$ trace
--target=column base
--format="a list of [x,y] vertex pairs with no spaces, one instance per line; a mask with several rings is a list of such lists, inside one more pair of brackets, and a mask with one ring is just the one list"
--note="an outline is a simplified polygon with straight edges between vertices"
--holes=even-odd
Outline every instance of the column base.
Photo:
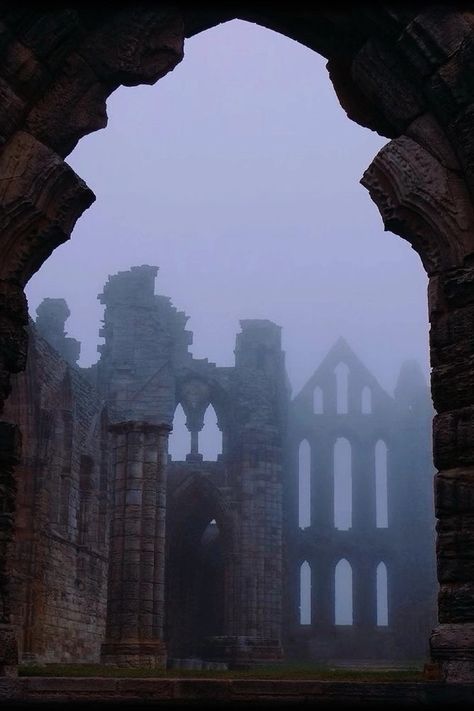
[[101,663],[123,667],[166,668],[167,658],[166,644],[162,641],[144,641],[140,642],[130,641],[131,642],[124,641],[120,642],[107,642],[102,644],[101,649]]
[[430,640],[431,657],[433,661],[439,665],[442,677],[449,682],[474,682],[474,623],[454,623],[452,624],[440,624],[433,630]]
[[12,677],[18,675],[18,654],[17,633],[16,628],[9,624],[0,624],[0,676],[7,676]]
[[283,649],[279,640],[268,638],[244,636],[215,636],[207,639],[203,646],[203,658],[211,662],[226,663],[229,669],[243,669],[259,666],[279,664],[283,661]]

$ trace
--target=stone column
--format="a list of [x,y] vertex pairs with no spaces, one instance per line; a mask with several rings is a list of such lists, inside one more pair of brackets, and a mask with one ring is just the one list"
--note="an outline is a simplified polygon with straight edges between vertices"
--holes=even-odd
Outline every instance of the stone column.
[[363,535],[367,542],[369,549],[376,527],[376,493],[375,470],[375,457],[374,444],[369,440],[364,440],[359,443],[352,443],[352,498],[353,502],[352,519],[353,534]]
[[18,652],[17,629],[11,624],[10,613],[10,594],[8,562],[8,556],[14,533],[14,518],[16,491],[16,484],[14,474],[14,468],[19,463],[21,448],[21,435],[18,426],[7,422],[0,422],[0,491],[2,495],[2,503],[0,513],[0,676],[13,676],[17,675]]
[[186,462],[199,462],[203,461],[203,456],[199,452],[199,432],[202,428],[202,424],[199,429],[194,427],[189,430],[191,435],[191,443],[190,452],[186,456]]
[[333,458],[334,442],[323,435],[319,437],[313,437],[310,443],[311,447],[311,525],[313,531],[329,533],[334,530],[334,462]]
[[429,296],[431,327],[430,336],[432,372],[432,396],[437,415],[434,420],[434,463],[439,472],[435,479],[435,502],[437,521],[437,568],[440,587],[438,602],[439,624],[432,634],[430,642],[433,660],[440,662],[445,677],[452,681],[472,681],[474,677],[474,343],[473,334],[474,312],[474,267],[466,267],[452,270],[430,279]]
[[102,662],[124,666],[139,666],[162,667],[166,666],[166,649],[163,640],[166,488],[166,467],[169,433],[171,429],[170,425],[128,421],[111,426],[114,454],[114,493],[110,540],[109,578],[106,639],[102,647]]
[[227,662],[231,668],[247,667],[255,665],[276,663],[282,660],[282,532],[282,456],[279,432],[271,426],[262,426],[259,430],[249,429],[242,432],[240,455],[240,465],[236,474],[236,491],[239,498],[239,529],[232,558],[232,588],[227,601],[226,636],[212,638],[208,653],[210,659]]
[[335,621],[335,605],[334,562],[330,556],[322,554],[320,550],[312,563],[311,569],[312,571],[312,613],[313,625],[326,636],[334,627]]
[[377,595],[376,564],[372,561],[366,558],[367,553],[359,553],[354,559],[353,568],[353,624],[359,628],[361,636],[369,634],[375,629],[377,620]]
[[186,422],[186,426],[191,436],[190,451],[186,456],[186,461],[191,462],[199,462],[203,461],[203,457],[199,452],[199,433],[202,429],[204,425],[204,418],[205,406],[202,406],[195,409],[187,409],[186,413],[187,417]]

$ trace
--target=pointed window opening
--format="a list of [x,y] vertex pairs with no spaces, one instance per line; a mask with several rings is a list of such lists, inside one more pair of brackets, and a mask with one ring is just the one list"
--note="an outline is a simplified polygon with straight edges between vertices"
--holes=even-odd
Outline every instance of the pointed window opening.
[[313,414],[323,414],[324,410],[324,406],[323,393],[321,386],[316,386],[313,392]]
[[300,443],[299,452],[299,528],[305,528],[311,525],[311,449],[308,441],[304,440]]
[[348,392],[349,370],[348,366],[346,364],[341,362],[335,367],[336,387],[336,414],[348,414]]
[[352,455],[350,442],[344,438],[338,438],[335,443],[334,448],[334,527],[340,530],[347,530],[351,528],[352,524]]
[[384,562],[380,562],[377,567],[376,575],[377,593],[377,626],[388,626],[388,583],[387,568]]
[[186,416],[180,403],[176,408],[173,420],[173,429],[169,437],[169,453],[173,461],[185,461],[186,457],[190,450],[190,433],[186,426]]
[[335,570],[335,625],[353,625],[353,599],[352,576],[352,568],[349,562],[345,559],[341,559],[337,564]]
[[311,625],[311,568],[308,562],[305,561],[301,564],[300,571],[300,625]]
[[388,528],[388,492],[387,469],[387,446],[383,440],[378,440],[375,446],[375,477],[376,499],[376,528]]
[[205,413],[203,428],[199,434],[199,450],[205,461],[217,461],[218,455],[222,453],[222,433],[217,424],[217,416],[213,406],[209,405]]
[[372,414],[372,392],[370,388],[366,386],[363,389],[361,393],[361,410],[362,414]]

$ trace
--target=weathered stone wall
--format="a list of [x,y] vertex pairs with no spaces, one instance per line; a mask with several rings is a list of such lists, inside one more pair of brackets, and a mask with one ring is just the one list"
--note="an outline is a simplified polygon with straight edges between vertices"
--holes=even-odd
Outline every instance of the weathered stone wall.
[[[279,327],[268,321],[242,321],[242,334],[237,335],[235,368],[219,368],[205,359],[193,359],[187,349],[193,338],[185,329],[187,317],[175,309],[166,297],[153,294],[157,268],[144,265],[110,277],[100,298],[106,307],[102,334],[105,339],[96,371],[98,389],[109,402],[113,421],[172,423],[176,405],[181,404],[186,415],[191,444],[186,465],[180,468],[197,486],[183,485],[195,494],[194,502],[179,499],[188,516],[183,520],[172,500],[168,524],[169,529],[168,564],[172,572],[167,591],[171,614],[182,634],[168,625],[168,635],[172,649],[190,649],[198,644],[191,629],[187,645],[184,618],[195,628],[188,606],[182,617],[176,609],[176,599],[184,599],[180,590],[187,586],[185,561],[189,556],[189,546],[197,546],[213,517],[224,528],[226,560],[222,638],[209,654],[249,662],[254,659],[272,659],[281,657],[282,602],[281,598],[282,520],[281,486],[286,398],[286,379]],[[214,502],[209,509],[199,508],[203,500],[209,501],[209,492],[196,495],[200,487],[213,483],[202,468],[205,464],[199,451],[199,433],[203,426],[205,413],[210,404],[214,407],[223,437],[223,450],[219,460],[220,482],[214,482]],[[110,580],[114,579],[121,560],[111,561]],[[230,514],[222,513],[227,506]],[[174,541],[184,541],[181,547]]]
[[122,666],[147,666],[154,667],[166,665],[166,650],[163,642],[164,606],[166,483],[167,446],[170,426],[166,424],[155,425],[136,421],[116,423],[111,427],[114,459],[114,494],[111,509],[111,524],[106,636],[101,652],[101,661]]
[[98,347],[101,354],[97,367],[97,387],[102,397],[109,403],[111,421],[122,421],[171,422],[175,406],[175,375],[178,367],[192,359],[187,347],[192,341],[192,335],[185,330],[187,316],[172,306],[168,297],[155,295],[154,286],[158,267],[143,265],[110,276],[98,298],[105,305],[104,324],[99,333],[106,341]]
[[[352,120],[392,138],[374,160],[363,181],[380,210],[386,228],[406,238],[418,252],[430,277],[432,390],[435,409],[434,457],[439,473],[436,482],[436,512],[438,520],[439,623],[431,650],[450,679],[474,678],[474,574],[470,551],[473,534],[473,408],[472,377],[473,231],[474,141],[472,127],[473,101],[472,71],[474,11],[470,5],[421,3],[405,6],[366,4],[355,12],[351,7],[335,12],[333,8],[236,3],[228,8],[204,2],[192,8],[179,4],[153,7],[146,4],[128,7],[43,9],[26,5],[2,6],[1,138],[0,172],[2,188],[0,199],[0,395],[3,403],[9,392],[11,374],[25,369],[27,310],[23,287],[56,246],[68,238],[77,219],[95,197],[63,160],[82,136],[106,125],[105,99],[119,84],[155,83],[183,58],[183,39],[235,16],[286,34],[327,57],[329,73],[340,102]],[[0,514],[0,669],[14,658],[8,624],[10,614],[7,590],[6,550],[13,531],[14,480],[13,468],[19,456],[20,435],[10,422],[0,422],[2,510]]]
[[[55,349],[31,327],[31,343],[26,372],[15,377],[7,415],[21,425],[24,442],[19,474],[15,544],[11,553],[13,620],[19,632],[22,659],[96,661],[102,644],[102,661],[127,665],[164,665],[167,657],[198,656],[236,666],[281,660],[284,633],[289,655],[317,659],[354,656],[407,656],[418,624],[418,643],[426,646],[428,627],[420,619],[434,590],[432,563],[432,512],[427,491],[431,469],[428,433],[430,418],[426,389],[412,382],[410,372],[400,379],[395,400],[387,395],[344,343],[335,348],[294,402],[289,413],[289,392],[279,327],[267,320],[243,320],[236,342],[234,367],[220,368],[187,352],[193,335],[185,330],[186,316],[175,309],[167,298],[153,293],[157,268],[144,265],[110,277],[101,297],[106,307],[99,364],[83,371],[65,361],[78,358],[78,343],[65,334],[64,324],[69,312],[63,299],[45,300],[38,310],[41,332],[54,342]],[[332,446],[338,434],[354,435],[354,531],[335,531],[332,518]],[[313,505],[314,527],[300,532],[297,525],[295,455],[302,436],[311,440],[315,455]],[[344,555],[354,564],[354,630],[334,630],[334,601],[330,596],[335,562]],[[390,445],[390,530],[375,529],[375,506],[373,444],[380,437]],[[315,617],[311,633],[297,625],[299,564],[304,556],[318,569],[314,587]],[[375,564],[385,559],[391,572],[391,629],[374,629]],[[190,437],[190,450],[184,462],[167,460],[167,435],[177,404],[182,404]],[[222,451],[215,462],[205,462],[199,450],[199,436],[208,406],[213,405],[222,434]],[[348,415],[337,415],[334,368],[342,360],[350,366]],[[313,415],[313,390],[319,384],[324,392],[324,414]],[[361,391],[368,384],[371,389],[371,414],[361,414]],[[110,425],[103,408],[105,402],[112,413]],[[401,603],[410,599],[408,611]]]
[[105,413],[94,392],[77,368],[71,367],[31,326],[27,370],[13,378],[11,395],[6,405],[7,416],[21,427],[23,438],[22,457],[16,472],[18,487],[14,545],[10,549],[9,561],[12,620],[18,631],[21,658],[42,661],[97,660],[105,625],[108,541],[108,460]]
[[[435,621],[436,584],[435,571],[435,546],[431,428],[432,409],[428,390],[417,364],[404,364],[393,399],[386,393],[344,340],[340,338],[291,404],[289,423],[289,443],[290,465],[285,483],[288,607],[286,634],[287,653],[299,659],[328,660],[335,658],[387,658],[420,659],[428,656],[428,638]],[[338,530],[335,515],[336,444],[341,437],[347,446],[350,483],[346,481],[346,489],[351,491],[351,515]],[[352,569],[352,588],[346,582],[346,589],[352,600],[353,620],[351,625],[335,625],[335,568],[340,560],[346,560]],[[300,445],[306,442],[309,450],[310,521],[298,527],[298,484],[304,468],[299,459]],[[309,563],[311,572],[311,621],[300,625],[300,567],[305,560]],[[377,565],[385,564],[387,573],[388,626],[377,626]],[[386,471],[387,495],[387,518],[381,514],[384,503],[381,490],[377,496],[377,449],[380,445],[378,466]],[[339,384],[346,394],[339,402],[336,372],[342,363],[346,369],[347,381]]]

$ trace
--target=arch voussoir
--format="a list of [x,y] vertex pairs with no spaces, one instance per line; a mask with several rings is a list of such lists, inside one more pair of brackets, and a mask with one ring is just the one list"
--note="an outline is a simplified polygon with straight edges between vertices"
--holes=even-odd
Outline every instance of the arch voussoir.
[[419,254],[425,268],[429,275],[460,265],[466,257],[474,251],[474,213],[464,181],[457,172],[446,167],[422,146],[406,136],[393,140],[379,152],[361,180],[379,209],[386,228],[408,240]]

